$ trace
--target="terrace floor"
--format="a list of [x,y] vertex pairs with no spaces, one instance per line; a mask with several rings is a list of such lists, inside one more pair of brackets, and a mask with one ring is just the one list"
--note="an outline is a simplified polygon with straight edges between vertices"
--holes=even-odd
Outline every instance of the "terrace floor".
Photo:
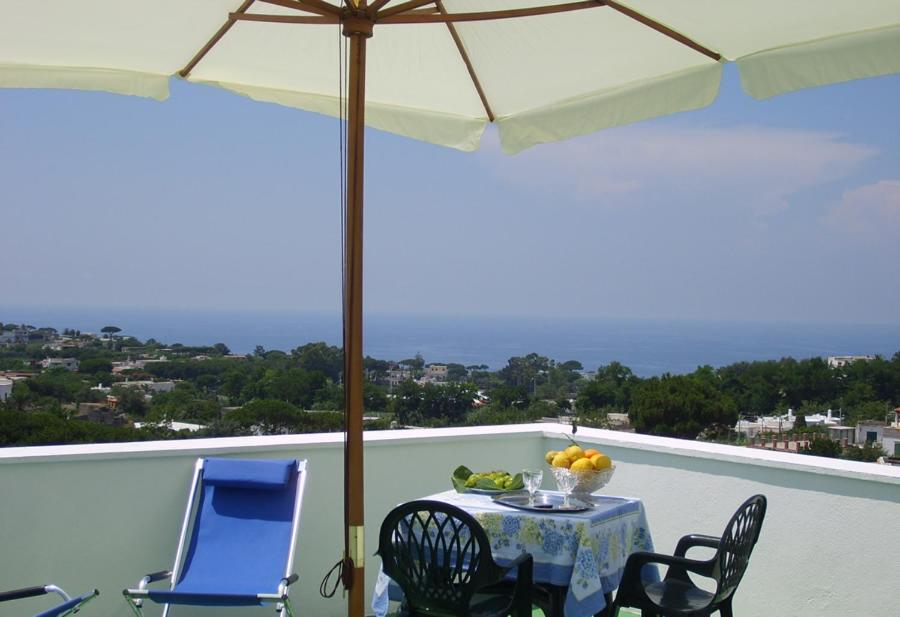
[[[619,613],[619,617],[635,617],[639,616],[640,612],[634,612],[629,609],[622,609]],[[533,612],[532,617],[545,617],[544,613],[539,609],[535,609]],[[395,613],[389,613],[387,617],[399,617],[399,615]]]

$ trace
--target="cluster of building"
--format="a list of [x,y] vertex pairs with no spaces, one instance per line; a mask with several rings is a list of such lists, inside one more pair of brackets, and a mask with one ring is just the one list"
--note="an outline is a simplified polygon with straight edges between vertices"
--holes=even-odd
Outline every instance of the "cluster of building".
[[[804,416],[806,427],[822,427],[830,439],[840,443],[845,448],[870,443],[879,444],[884,451],[887,458],[900,459],[900,406],[893,411],[893,419],[860,421],[855,427],[842,425],[840,416],[835,416],[830,408],[825,414],[815,414]],[[797,416],[789,408],[786,414],[773,416],[762,416],[752,420],[739,420],[733,430],[746,438],[749,446],[770,449],[796,451],[809,445],[810,434],[796,432]]]
[[52,351],[61,351],[80,348],[90,345],[93,340],[100,338],[93,334],[69,331],[60,334],[56,329],[49,327],[38,328],[26,325],[22,325],[0,331],[0,347],[27,344],[40,343],[43,347]]
[[404,382],[409,381],[413,381],[419,385],[432,384],[442,384],[447,382],[449,370],[447,365],[441,364],[428,364],[421,372],[406,368],[401,365],[394,365],[388,370],[386,378],[386,384],[392,389]]

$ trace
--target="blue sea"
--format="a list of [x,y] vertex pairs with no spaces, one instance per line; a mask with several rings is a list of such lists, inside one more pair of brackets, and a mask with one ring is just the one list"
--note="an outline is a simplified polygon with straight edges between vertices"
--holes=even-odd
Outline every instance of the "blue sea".
[[[587,371],[617,360],[644,377],[666,373],[688,373],[702,365],[721,366],[740,361],[776,359],[789,356],[798,359],[818,356],[879,354],[888,358],[900,350],[900,324],[876,325],[560,319],[528,319],[524,318],[367,315],[365,322],[365,353],[378,359],[401,360],[420,353],[427,362],[454,362],[466,365],[484,364],[495,370],[505,366],[509,358],[534,352],[558,361],[579,360]],[[0,322],[77,329],[94,333],[107,324],[122,327],[123,333],[144,340],[151,337],[168,344],[209,345],[223,341],[234,353],[250,353],[258,346],[286,351],[309,342],[320,341],[341,345],[340,314],[156,311],[116,308],[0,308]]]

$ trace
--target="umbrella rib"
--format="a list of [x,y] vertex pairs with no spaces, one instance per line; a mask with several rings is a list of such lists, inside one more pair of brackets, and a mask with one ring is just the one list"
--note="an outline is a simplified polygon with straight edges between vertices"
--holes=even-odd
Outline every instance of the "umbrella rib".
[[324,16],[333,15],[338,15],[340,12],[338,8],[323,2],[316,2],[309,0],[257,0],[260,2],[274,5]]
[[313,15],[309,16],[287,15],[232,13],[229,18],[238,21],[295,24],[337,24],[341,22],[341,18],[336,15]]
[[192,59],[185,67],[181,69],[178,73],[182,78],[186,78],[195,67],[205,56],[231,28],[236,23],[233,15],[246,13],[249,8],[253,4],[254,0],[245,0],[235,13],[229,14],[229,18]]
[[388,17],[402,13],[435,3],[435,0],[410,0],[408,1],[384,10],[374,16],[378,22],[383,18]]
[[[494,122],[495,117],[487,99],[479,79],[476,73],[466,50],[453,23],[447,21],[446,25],[469,73],[490,122]],[[446,15],[447,13],[442,1],[436,0],[436,6],[442,15]]]
[[613,0],[606,0],[605,4],[611,8],[665,35],[718,62],[722,59],[721,54],[711,50],[691,39],[634,10],[617,3]]
[[[383,24],[407,24],[430,23],[441,23],[497,20],[559,13],[601,7],[606,4],[606,0],[584,0],[584,1],[517,9],[510,9],[464,13],[439,14],[421,13],[415,13],[397,14],[393,12],[383,11],[376,19],[376,23]],[[399,5],[397,10],[403,5]]]
[[368,6],[368,10],[370,14],[374,15],[385,5],[392,0],[377,0]]

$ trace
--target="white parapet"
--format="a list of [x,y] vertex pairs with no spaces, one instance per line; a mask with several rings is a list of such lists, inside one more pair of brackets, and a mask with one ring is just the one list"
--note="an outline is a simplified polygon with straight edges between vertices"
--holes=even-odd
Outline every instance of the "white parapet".
[[[304,616],[337,617],[347,614],[340,594],[328,601],[318,596],[319,582],[340,555],[342,542],[342,436],[338,434],[303,435],[0,449],[0,579],[9,589],[52,581],[74,591],[98,587],[103,594],[91,605],[92,613],[113,617],[128,614],[119,592],[148,572],[170,567],[194,459],[199,456],[294,457],[309,459],[309,475],[295,569],[301,577],[292,595]],[[900,554],[900,537],[891,532],[900,518],[900,468],[585,428],[580,428],[574,438],[609,453],[618,468],[606,492],[643,498],[658,551],[671,552],[679,535],[687,533],[718,534],[738,504],[751,494],[764,493],[770,501],[759,544],[735,600],[736,615],[822,617],[895,614],[892,597],[895,557]],[[365,434],[367,597],[371,592],[379,561],[373,557],[381,518],[397,503],[449,488],[451,470],[462,463],[473,469],[517,470],[542,464],[545,451],[566,446],[572,427],[555,423],[529,425],[372,432]],[[186,617],[211,613],[184,608],[177,613]],[[271,615],[271,609],[253,609],[241,615]],[[544,488],[553,487],[548,473]]]

